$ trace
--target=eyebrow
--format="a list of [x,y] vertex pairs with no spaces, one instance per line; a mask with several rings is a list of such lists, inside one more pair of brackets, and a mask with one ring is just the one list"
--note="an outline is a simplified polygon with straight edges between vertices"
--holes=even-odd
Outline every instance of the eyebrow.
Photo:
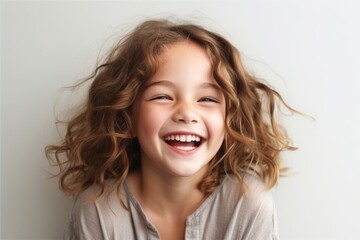
[[171,82],[166,80],[159,80],[161,81],[156,81],[149,84],[147,84],[144,86],[144,90],[145,89],[155,86],[167,86],[172,88],[175,87],[175,86],[176,85]]
[[[175,84],[170,81],[165,80],[161,80],[159,81],[158,81],[145,85],[144,89],[147,89],[154,86],[164,86],[172,88],[175,88],[176,86]],[[204,89],[209,88],[215,89],[217,91],[223,92],[220,86],[216,84],[212,83],[205,82],[198,85],[197,87],[200,88]]]

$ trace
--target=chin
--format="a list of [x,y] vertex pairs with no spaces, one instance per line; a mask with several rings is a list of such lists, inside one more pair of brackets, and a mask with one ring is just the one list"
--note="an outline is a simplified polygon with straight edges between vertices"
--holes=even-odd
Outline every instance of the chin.
[[183,177],[199,177],[201,178],[206,172],[206,168],[205,166],[197,168],[194,168],[194,166],[188,167],[183,166],[181,167],[177,167],[171,171],[174,176]]

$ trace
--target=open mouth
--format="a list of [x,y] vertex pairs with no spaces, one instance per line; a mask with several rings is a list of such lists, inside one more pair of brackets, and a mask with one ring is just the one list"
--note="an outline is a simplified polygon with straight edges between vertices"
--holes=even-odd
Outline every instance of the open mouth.
[[204,141],[205,140],[201,137],[196,135],[181,135],[171,134],[173,135],[168,135],[164,137],[164,141],[171,146],[183,151],[191,151],[199,147]]

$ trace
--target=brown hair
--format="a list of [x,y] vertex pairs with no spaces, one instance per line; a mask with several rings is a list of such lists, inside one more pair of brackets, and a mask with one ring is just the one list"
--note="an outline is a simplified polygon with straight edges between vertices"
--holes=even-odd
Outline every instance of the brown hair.
[[160,55],[165,51],[168,46],[177,42],[187,40],[193,41],[204,48],[207,52],[212,65],[214,78],[222,89],[226,100],[226,132],[224,142],[215,157],[210,161],[208,173],[198,185],[199,189],[206,194],[212,193],[219,183],[220,176],[224,174],[231,174],[236,176],[242,187],[242,176],[244,172],[251,171],[256,172],[269,188],[275,185],[281,172],[279,155],[282,150],[293,150],[289,143],[285,132],[277,123],[275,119],[275,110],[276,102],[280,102],[289,109],[293,111],[283,100],[279,93],[264,83],[250,75],[244,68],[238,50],[220,35],[193,24],[178,24],[165,20],[152,20],[142,23],[116,45],[104,62],[96,68],[94,72],[87,80],[93,80],[88,93],[87,100],[81,111],[67,124],[66,136],[60,144],[46,147],[46,153],[49,160],[59,168],[60,186],[63,191],[69,194],[75,194],[94,184],[99,184],[101,188],[99,195],[103,194],[105,187],[105,179],[115,179],[115,187],[120,198],[120,188],[130,171],[139,167],[140,156],[139,145],[136,139],[132,137],[131,108],[136,98],[147,80],[154,75],[161,61]]

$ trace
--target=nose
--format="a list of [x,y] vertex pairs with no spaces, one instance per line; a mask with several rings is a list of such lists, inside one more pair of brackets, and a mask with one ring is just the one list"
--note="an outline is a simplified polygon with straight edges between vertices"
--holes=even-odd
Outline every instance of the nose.
[[174,112],[173,119],[175,122],[182,123],[190,124],[191,123],[197,123],[198,121],[198,115],[194,106],[191,106],[191,104],[183,103],[182,103],[176,107],[176,111]]

